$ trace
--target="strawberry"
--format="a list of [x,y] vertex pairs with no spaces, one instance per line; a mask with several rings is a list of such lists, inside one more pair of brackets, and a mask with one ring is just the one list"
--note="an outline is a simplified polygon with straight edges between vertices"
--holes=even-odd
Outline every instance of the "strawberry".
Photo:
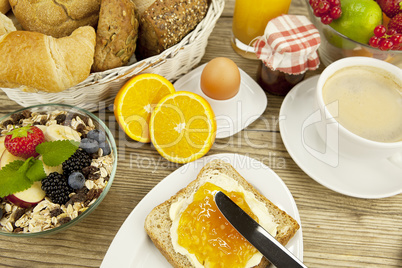
[[399,13],[390,20],[388,25],[388,29],[393,29],[399,33],[402,34],[402,13]]
[[384,13],[390,18],[391,18],[398,14],[402,9],[402,0],[376,0],[379,5]]
[[29,126],[20,127],[13,130],[6,134],[4,144],[6,149],[12,154],[16,156],[21,157],[26,159],[30,157],[35,157],[39,154],[35,150],[36,146],[44,141],[44,134],[41,129],[35,126]]

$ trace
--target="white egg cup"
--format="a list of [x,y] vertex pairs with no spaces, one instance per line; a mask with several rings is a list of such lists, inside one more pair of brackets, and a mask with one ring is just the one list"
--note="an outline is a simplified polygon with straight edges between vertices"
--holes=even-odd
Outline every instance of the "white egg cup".
[[189,91],[198,94],[208,101],[214,112],[217,123],[217,131],[216,138],[225,138],[234,135],[254,122],[264,112],[267,105],[267,97],[265,93],[262,89],[249,75],[239,68],[241,79],[240,87],[238,93],[230,99],[224,100],[217,100],[209,97],[201,90],[200,82],[201,74],[206,64],[204,64],[195,69],[178,80],[174,84],[176,91]]

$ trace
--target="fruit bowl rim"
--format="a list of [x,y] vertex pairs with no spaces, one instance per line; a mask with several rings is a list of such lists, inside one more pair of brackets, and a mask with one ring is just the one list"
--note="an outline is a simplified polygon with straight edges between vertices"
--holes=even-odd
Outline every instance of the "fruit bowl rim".
[[[339,32],[330,26],[331,25],[323,24],[320,20],[320,19],[313,14],[312,8],[309,3],[309,0],[305,0],[308,9],[310,20],[313,16],[314,21],[311,22],[317,27],[318,27],[314,22],[316,22],[321,24],[320,26],[328,29],[335,34],[342,38],[355,44],[363,47],[367,49],[375,51],[378,53],[385,53],[383,54],[389,53],[402,54],[402,50],[382,50],[378,48],[373,47],[368,44],[361,43],[350,38]],[[338,48],[341,49],[347,49],[345,48]]]

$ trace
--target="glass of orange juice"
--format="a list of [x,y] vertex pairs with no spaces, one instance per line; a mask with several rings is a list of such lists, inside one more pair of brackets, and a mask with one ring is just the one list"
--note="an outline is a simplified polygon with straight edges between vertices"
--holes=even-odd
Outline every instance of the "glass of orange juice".
[[255,38],[263,35],[266,26],[268,21],[283,14],[287,14],[292,0],[236,0],[233,17],[232,32],[231,44],[235,51],[244,57],[252,59],[257,59],[252,44]]

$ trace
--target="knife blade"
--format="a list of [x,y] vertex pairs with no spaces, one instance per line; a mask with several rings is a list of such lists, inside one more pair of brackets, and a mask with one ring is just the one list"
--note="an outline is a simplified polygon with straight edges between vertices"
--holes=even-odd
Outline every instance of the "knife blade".
[[278,268],[294,268],[307,267],[298,259],[285,247],[281,244],[270,234],[226,195],[223,192],[219,191],[215,195],[214,199],[218,208],[231,225],[244,237],[274,265]]

